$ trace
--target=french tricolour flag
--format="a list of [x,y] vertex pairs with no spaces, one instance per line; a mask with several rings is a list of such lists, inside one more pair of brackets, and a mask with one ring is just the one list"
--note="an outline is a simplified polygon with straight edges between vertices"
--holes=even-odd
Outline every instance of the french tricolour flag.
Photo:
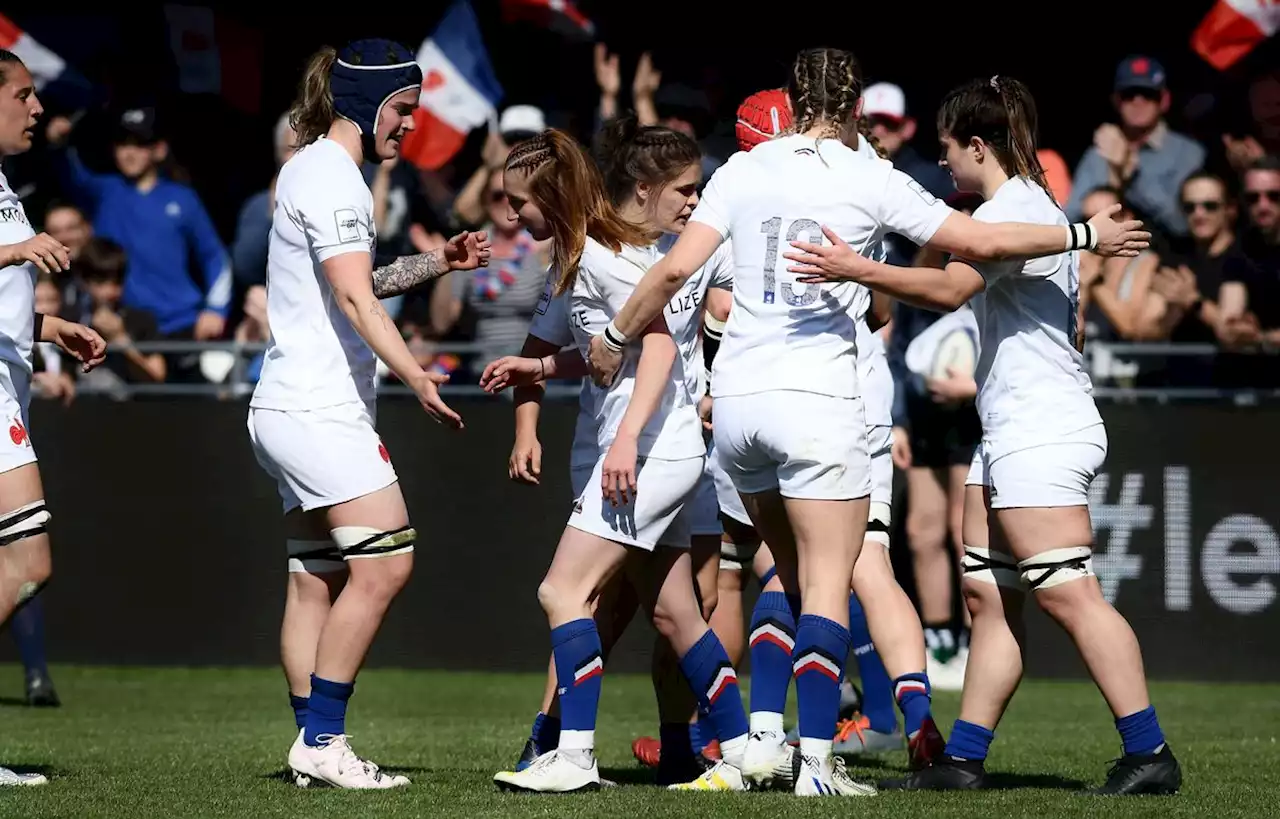
[[1243,58],[1258,45],[1276,33],[1280,26],[1280,0],[1218,0],[1192,35],[1192,48],[1209,63],[1220,70],[1225,70]]
[[503,96],[503,90],[495,75],[473,10],[467,0],[459,0],[452,5],[430,37],[424,41],[416,56],[423,73],[423,87],[419,109],[415,114],[415,130],[406,137],[401,156],[419,167],[435,170],[447,163],[459,150],[472,130],[491,121]]
[[0,48],[13,52],[23,61],[32,76],[37,92],[43,94],[51,92],[72,108],[87,104],[92,86],[86,79],[68,65],[62,57],[37,41],[29,34],[20,28],[7,16],[0,15]]

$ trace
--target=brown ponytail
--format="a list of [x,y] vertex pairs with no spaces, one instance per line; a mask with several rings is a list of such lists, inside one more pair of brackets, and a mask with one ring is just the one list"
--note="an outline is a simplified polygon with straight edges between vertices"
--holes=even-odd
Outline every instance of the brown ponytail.
[[1054,203],[1061,207],[1050,190],[1037,151],[1036,138],[1038,123],[1036,106],[1028,88],[1015,78],[997,75],[987,79],[975,79],[955,89],[944,98],[938,113],[938,132],[963,143],[977,136],[990,146],[1002,168],[1007,174],[1025,177],[1039,185]]
[[337,56],[335,48],[324,46],[311,57],[299,85],[297,97],[289,113],[289,121],[296,134],[296,148],[300,148],[313,142],[326,134],[337,117],[330,85],[330,78]]
[[643,230],[619,216],[607,194],[601,173],[587,154],[571,136],[557,129],[549,129],[512,147],[505,165],[505,173],[522,173],[527,177],[531,200],[536,204],[547,221],[552,234],[554,263],[559,273],[555,289],[557,296],[572,288],[588,235],[618,253],[623,244],[644,245],[649,241]]

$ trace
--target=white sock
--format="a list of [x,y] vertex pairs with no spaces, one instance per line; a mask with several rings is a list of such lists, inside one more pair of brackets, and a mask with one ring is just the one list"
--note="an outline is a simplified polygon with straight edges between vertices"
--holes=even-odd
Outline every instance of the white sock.
[[563,756],[583,769],[590,769],[593,763],[594,731],[590,730],[562,730],[557,751]]
[[769,732],[785,733],[783,725],[783,715],[780,713],[768,712],[752,712],[749,716],[750,733]]
[[722,760],[727,764],[740,770],[742,769],[748,737],[748,733],[725,741],[721,741],[720,746]]
[[584,770],[588,770],[592,767],[594,760],[593,749],[559,749],[558,754]]
[[800,751],[803,756],[809,757],[813,757],[821,761],[825,761],[832,756],[833,740],[824,740],[800,737]]

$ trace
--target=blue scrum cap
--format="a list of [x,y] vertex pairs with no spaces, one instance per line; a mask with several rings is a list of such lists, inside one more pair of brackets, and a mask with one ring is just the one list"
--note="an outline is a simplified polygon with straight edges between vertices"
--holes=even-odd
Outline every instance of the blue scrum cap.
[[420,88],[422,81],[422,72],[412,52],[399,43],[382,39],[366,39],[353,42],[339,52],[331,74],[330,85],[337,114],[355,124],[361,133],[366,160],[376,161],[375,142],[378,121],[383,108],[391,97],[407,89]]

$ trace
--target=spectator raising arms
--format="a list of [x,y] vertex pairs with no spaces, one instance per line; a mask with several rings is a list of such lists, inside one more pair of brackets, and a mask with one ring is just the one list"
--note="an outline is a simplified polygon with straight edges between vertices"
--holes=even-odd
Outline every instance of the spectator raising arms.
[[[95,234],[117,241],[129,255],[123,304],[151,312],[157,319],[161,339],[206,340],[222,337],[231,298],[232,282],[229,258],[197,193],[188,186],[169,179],[162,172],[169,148],[156,126],[155,113],[148,108],[124,111],[117,127],[114,150],[117,173],[96,173],[85,167],[74,148],[65,147],[72,126],[68,119],[54,118],[47,127],[50,145],[66,149],[53,152],[66,191],[89,212]],[[199,379],[195,358],[183,361],[173,376],[192,375]],[[197,260],[200,276],[193,275],[191,259]]]

